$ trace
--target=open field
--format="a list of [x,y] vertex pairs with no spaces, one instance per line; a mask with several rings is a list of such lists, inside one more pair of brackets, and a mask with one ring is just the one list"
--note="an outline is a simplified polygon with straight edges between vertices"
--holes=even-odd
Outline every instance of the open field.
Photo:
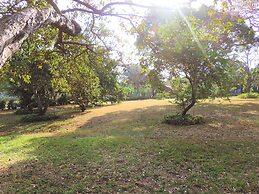
[[176,107],[165,100],[130,101],[115,105],[94,108],[82,113],[71,107],[58,107],[51,110],[61,112],[62,118],[56,121],[43,123],[23,124],[19,122],[20,116],[7,111],[0,112],[0,193],[120,193],[124,192],[135,193],[257,193],[259,188],[259,100],[245,100],[234,98],[230,102],[226,101],[203,102],[196,106],[190,113],[203,115],[206,119],[206,124],[191,126],[170,126],[162,123],[163,115],[177,111]]

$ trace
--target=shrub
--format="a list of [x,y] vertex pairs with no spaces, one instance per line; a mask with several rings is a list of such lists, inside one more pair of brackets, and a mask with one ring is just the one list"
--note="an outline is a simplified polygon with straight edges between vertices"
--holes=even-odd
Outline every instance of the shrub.
[[50,99],[48,100],[49,106],[57,106],[57,102],[53,99]]
[[13,110],[17,109],[17,102],[16,104],[15,100],[11,99],[11,101],[10,99],[7,105],[8,109],[11,110],[12,109]]
[[251,92],[249,93],[244,93],[239,95],[238,97],[241,98],[245,99],[250,98],[259,98],[259,93]]
[[63,94],[57,99],[57,104],[60,105],[64,105],[68,104],[69,99],[68,99],[67,95]]
[[162,100],[163,99],[167,99],[171,97],[169,92],[160,92],[155,95],[155,99]]
[[4,100],[0,100],[0,109],[3,110],[4,110],[6,105],[6,101]]
[[174,114],[176,115],[166,115],[164,118],[164,122],[168,124],[177,125],[192,125],[204,123],[204,121],[203,117],[199,116],[193,116],[189,114],[188,114],[184,116],[183,116],[179,114]]
[[21,121],[24,122],[29,122],[31,123],[36,122],[47,121],[54,120],[59,118],[59,116],[53,113],[48,113],[50,114],[42,115],[34,114],[23,116],[25,117],[22,117]]
[[15,113],[15,114],[20,115],[32,114],[34,112],[30,110],[20,109],[18,109]]

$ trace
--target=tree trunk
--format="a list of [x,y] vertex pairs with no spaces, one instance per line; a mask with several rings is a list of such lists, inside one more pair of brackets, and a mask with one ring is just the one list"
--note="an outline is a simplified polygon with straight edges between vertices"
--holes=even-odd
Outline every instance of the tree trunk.
[[246,82],[246,93],[250,93],[252,85],[252,81],[251,74],[249,71],[249,74],[246,76],[248,76]]
[[25,40],[34,32],[38,29],[46,26],[51,25],[58,28],[63,32],[67,33],[67,34],[75,36],[79,34],[82,28],[74,21],[69,19],[64,16],[57,13],[54,9],[50,8],[39,9],[29,7],[31,8],[26,8],[20,12],[15,13],[11,15],[5,16],[0,19],[0,68],[3,66],[7,59],[13,55],[20,47]]
[[181,114],[183,116],[185,116],[190,109],[194,106],[196,102],[196,98],[194,98],[192,97],[191,103],[186,107],[184,109]]
[[191,99],[191,103],[186,107],[184,109],[181,114],[183,116],[185,116],[190,109],[195,105],[196,101],[196,84],[193,83],[193,81],[190,81],[192,80],[187,78],[189,81],[191,86],[192,92],[191,90],[192,94]]

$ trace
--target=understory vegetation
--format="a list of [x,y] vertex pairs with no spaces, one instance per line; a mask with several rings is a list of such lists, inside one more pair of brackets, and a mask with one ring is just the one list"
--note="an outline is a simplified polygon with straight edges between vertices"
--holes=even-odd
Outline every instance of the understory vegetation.
[[251,92],[249,93],[244,93],[239,95],[238,97],[245,99],[250,98],[259,98],[259,93]]
[[203,117],[199,116],[193,116],[189,114],[187,114],[183,116],[179,114],[174,114],[176,115],[166,115],[164,118],[164,122],[168,124],[179,125],[190,125],[201,124],[205,122]]
[[31,124],[18,122],[23,115],[15,115],[10,111],[0,112],[0,188],[3,193],[110,193],[118,192],[145,193],[256,193],[258,189],[259,137],[259,102],[255,100],[246,100],[235,98],[230,101],[220,101],[216,100],[212,102],[205,101],[194,107],[191,114],[201,114],[207,118],[207,122],[201,125],[181,126],[169,125],[162,123],[163,115],[169,112],[176,113],[177,108],[166,100],[152,100],[130,101],[115,105],[93,108],[83,113],[71,106],[67,106],[50,108],[49,112],[60,112],[60,118],[55,121],[42,122]]

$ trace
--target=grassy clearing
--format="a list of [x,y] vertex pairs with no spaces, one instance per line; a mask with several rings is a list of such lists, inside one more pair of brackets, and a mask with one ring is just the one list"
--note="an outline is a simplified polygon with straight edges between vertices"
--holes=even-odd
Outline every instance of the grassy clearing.
[[204,102],[194,108],[191,113],[204,115],[206,119],[206,124],[191,126],[171,126],[162,123],[163,115],[177,110],[166,100],[150,100],[125,102],[117,105],[94,108],[85,113],[77,112],[71,107],[50,111],[61,111],[62,118],[57,121],[29,124],[19,124],[19,115],[14,115],[8,112],[0,112],[0,188],[2,193],[95,193],[120,193],[125,191],[131,193],[181,193],[185,192],[192,193],[254,193],[258,192],[259,156],[259,100],[245,100],[234,98],[231,102],[225,101]]

